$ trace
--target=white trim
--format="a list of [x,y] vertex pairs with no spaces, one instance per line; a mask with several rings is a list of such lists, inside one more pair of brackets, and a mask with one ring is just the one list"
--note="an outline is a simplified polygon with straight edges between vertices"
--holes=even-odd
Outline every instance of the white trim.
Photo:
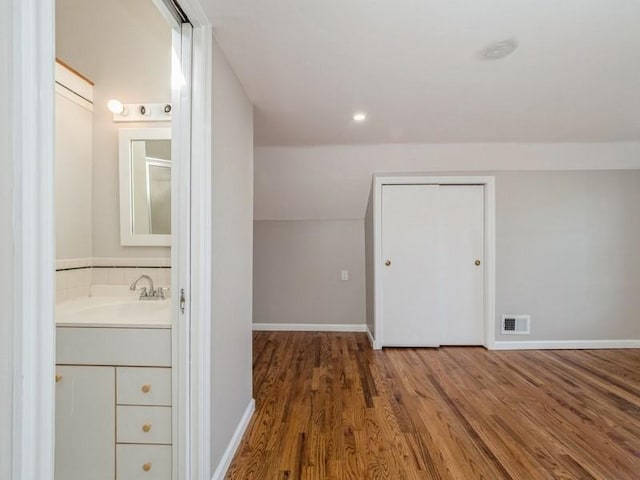
[[212,237],[213,233],[212,216],[212,123],[211,116],[213,32],[209,22],[199,2],[194,0],[183,0],[179,3],[193,25],[192,36],[192,62],[191,161],[191,243],[190,356],[191,363],[190,382],[190,394],[189,449],[186,453],[190,455],[189,463],[190,471],[184,479],[199,480],[211,478],[211,327],[213,315],[212,304]]
[[176,25],[172,30],[172,76],[180,72],[186,81],[181,84],[172,84],[172,101],[174,108],[170,136],[172,140],[171,146],[172,158],[176,160],[173,167],[171,178],[172,212],[171,241],[172,272],[171,279],[172,301],[172,442],[172,476],[173,480],[191,479],[191,453],[190,433],[193,426],[190,407],[191,399],[191,365],[192,361],[190,332],[191,326],[191,302],[186,302],[182,311],[181,306],[181,292],[184,288],[187,299],[190,294],[191,282],[191,257],[190,253],[191,235],[191,90],[191,66],[192,30],[190,25]]
[[255,410],[255,400],[251,399],[223,455],[212,477],[212,480],[223,480],[245,433]]
[[495,341],[495,314],[496,292],[496,214],[495,191],[495,177],[483,177],[488,181],[484,184],[485,188],[485,196],[484,194],[485,207],[484,211],[485,217],[485,276],[484,280],[485,295],[484,302],[485,312],[484,310],[485,341],[484,346],[489,349],[493,348]]
[[12,413],[12,478],[23,480],[52,479],[54,474],[54,372],[55,344],[54,298],[55,292],[54,267],[55,263],[54,232],[54,75],[54,2],[50,0],[11,0],[12,16],[12,44],[11,63],[2,67],[10,69],[12,103],[6,107],[11,110],[12,128],[12,159],[14,178],[14,250],[13,347],[13,384],[5,387],[13,390]]
[[316,324],[284,323],[270,324],[272,323],[253,323],[252,327],[254,331],[311,331],[334,332],[366,332],[367,328],[366,324]]
[[490,350],[533,350],[556,349],[640,349],[640,340],[556,340],[554,341],[496,341]]
[[374,321],[376,334],[374,344],[374,349],[380,349],[384,345],[382,309],[382,281],[378,271],[383,262],[381,245],[382,225],[381,213],[382,209],[382,185],[444,185],[451,184],[484,185],[484,226],[485,240],[484,317],[484,346],[489,349],[493,348],[495,341],[495,248],[495,176],[468,176],[464,175],[448,176],[417,174],[400,174],[387,173],[373,175],[373,212],[374,288]]
[[[172,139],[172,128],[160,127],[162,128],[122,128],[118,129],[119,145],[119,192],[120,206],[119,210],[120,216],[120,243],[124,246],[171,246],[172,240],[172,234],[140,234],[134,233],[134,218],[132,194],[132,174],[131,141],[136,140]],[[175,167],[172,179],[180,166],[180,161],[174,162]],[[176,157],[172,147],[172,156],[177,159],[190,157]],[[175,138],[172,143],[176,142]]]
[[370,345],[372,349],[376,349],[376,345],[375,340],[367,324],[366,327],[366,331]]

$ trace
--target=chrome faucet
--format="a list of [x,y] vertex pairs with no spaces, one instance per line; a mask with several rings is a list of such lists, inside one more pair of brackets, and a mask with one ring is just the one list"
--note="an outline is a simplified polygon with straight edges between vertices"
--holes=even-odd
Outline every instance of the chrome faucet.
[[151,277],[147,275],[140,275],[130,286],[130,290],[135,291],[137,287],[138,282],[143,279],[148,281],[149,285],[149,290],[147,290],[147,287],[142,287],[140,295],[139,300],[165,300],[165,295],[163,290],[160,286],[156,291],[153,281]]

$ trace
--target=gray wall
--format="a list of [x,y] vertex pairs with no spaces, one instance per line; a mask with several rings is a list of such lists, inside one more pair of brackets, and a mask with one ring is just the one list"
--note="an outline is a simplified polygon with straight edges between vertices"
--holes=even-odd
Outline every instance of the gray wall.
[[212,132],[213,231],[212,340],[211,356],[212,400],[212,469],[215,470],[240,420],[252,397],[252,341],[251,326],[252,304],[253,156],[253,107],[219,47],[215,43],[213,53]]
[[[495,174],[497,202],[497,283],[496,328],[501,314],[532,314],[532,334],[528,336],[497,336],[497,340],[555,340],[640,339],[640,322],[636,321],[640,306],[640,259],[634,246],[640,244],[640,217],[636,211],[640,198],[640,144],[631,142],[618,144],[500,145],[399,145],[292,148],[256,148],[256,221],[286,220],[292,224],[315,223],[319,226],[332,224],[350,215],[364,216],[373,172],[438,172]],[[288,251],[316,251],[328,243],[358,244],[364,233],[364,229],[349,236],[329,229],[314,236],[304,237],[307,244],[301,247],[297,235],[280,235],[278,244],[271,242],[268,250],[262,246],[263,236],[256,235],[255,265],[265,264],[264,252],[295,264],[295,256],[288,256]],[[255,297],[274,311],[312,312],[315,305],[308,302],[309,295],[293,297],[276,296],[265,275],[259,282],[256,276]],[[303,278],[297,290],[314,289],[313,298],[330,298],[331,287],[326,283]],[[365,294],[355,293],[349,305],[359,304],[362,312],[367,311]],[[353,261],[364,261],[366,245],[362,242],[360,251],[354,251]],[[290,225],[287,230],[295,232],[302,228]],[[622,170],[607,170],[608,165]],[[295,323],[308,321],[299,317]],[[346,303],[342,297],[336,303]]]
[[521,172],[500,172],[496,174],[497,231],[496,314],[532,314],[531,336],[500,335],[496,321],[497,340],[567,340],[640,339],[640,256],[637,249],[640,244],[640,170],[627,171]]
[[171,256],[169,247],[124,247],[120,245],[119,194],[118,129],[123,128],[168,126],[168,124],[148,123],[136,123],[118,124],[113,122],[111,113],[106,106],[108,99],[115,98],[125,103],[149,102],[156,103],[171,101],[171,29],[151,0],[83,0],[56,0],[56,55],[95,82],[94,97],[92,164],[92,207],[92,246],[94,257],[120,258],[165,258]]
[[0,168],[2,172],[0,176],[0,381],[2,385],[0,389],[0,478],[7,479],[11,478],[12,437],[12,398],[13,370],[12,366],[13,320],[13,217],[13,175],[11,141],[12,127],[11,108],[7,108],[12,103],[11,76],[12,69],[7,66],[12,65],[11,46],[11,20],[12,16],[10,2],[1,2],[0,7],[0,43],[0,64],[4,66],[0,71],[0,103],[6,107],[0,110]]
[[[354,220],[320,221],[255,221],[254,226],[254,277],[255,293],[253,298],[254,312],[254,323],[350,324],[364,324],[364,310],[361,305],[364,294],[364,255],[363,220]],[[341,281],[341,270],[349,270],[349,280]]]

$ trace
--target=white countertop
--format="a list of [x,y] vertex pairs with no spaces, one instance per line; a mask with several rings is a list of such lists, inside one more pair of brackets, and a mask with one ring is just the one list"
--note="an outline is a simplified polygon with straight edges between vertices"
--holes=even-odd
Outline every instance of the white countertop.
[[138,295],[130,295],[118,296],[99,296],[85,297],[61,303],[56,306],[56,327],[101,327],[124,328],[171,328],[171,299],[161,300],[138,300]]

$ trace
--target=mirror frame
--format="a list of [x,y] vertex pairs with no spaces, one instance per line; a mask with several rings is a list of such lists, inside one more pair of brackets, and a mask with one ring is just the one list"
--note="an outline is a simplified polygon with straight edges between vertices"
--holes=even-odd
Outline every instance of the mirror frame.
[[122,246],[171,246],[172,234],[136,234],[133,230],[133,209],[131,185],[132,175],[131,156],[131,140],[146,140],[171,139],[171,128],[163,127],[159,128],[119,128],[119,181],[120,203],[120,237]]

